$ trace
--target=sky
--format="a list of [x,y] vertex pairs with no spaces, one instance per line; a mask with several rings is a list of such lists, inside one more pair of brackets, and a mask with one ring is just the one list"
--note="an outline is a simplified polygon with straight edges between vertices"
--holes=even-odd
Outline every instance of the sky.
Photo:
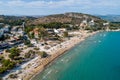
[[115,14],[120,15],[120,0],[0,0],[0,15],[45,15],[56,14],[70,12],[74,12],[90,14],[103,15],[111,14]]

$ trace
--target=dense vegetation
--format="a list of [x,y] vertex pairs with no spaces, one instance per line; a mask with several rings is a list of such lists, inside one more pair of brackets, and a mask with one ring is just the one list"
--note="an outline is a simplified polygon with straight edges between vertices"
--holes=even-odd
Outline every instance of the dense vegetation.
[[20,54],[19,55],[20,51],[18,48],[14,47],[15,48],[11,48],[9,52],[10,52],[10,53],[9,57],[13,60],[17,58]]
[[10,48],[12,49],[5,51],[10,53],[9,56],[10,59],[5,59],[5,58],[1,56],[0,58],[0,62],[2,65],[2,67],[0,67],[0,73],[2,73],[6,72],[6,71],[11,69],[14,68],[15,65],[21,61],[18,60],[20,53],[19,55],[20,51],[18,48],[14,47],[15,48]]
[[11,69],[15,66],[15,62],[8,59],[4,59],[2,56],[0,59],[0,63],[2,63],[2,67],[0,67],[0,74],[5,72],[6,71]]
[[50,23],[43,24],[31,25],[33,24],[29,25],[27,26],[29,27],[26,27],[25,31],[28,32],[32,30],[34,29],[32,28],[38,27],[49,28],[53,28],[51,29],[56,28],[56,29],[61,28],[68,28],[69,26],[69,24],[65,24],[60,22],[52,22]]

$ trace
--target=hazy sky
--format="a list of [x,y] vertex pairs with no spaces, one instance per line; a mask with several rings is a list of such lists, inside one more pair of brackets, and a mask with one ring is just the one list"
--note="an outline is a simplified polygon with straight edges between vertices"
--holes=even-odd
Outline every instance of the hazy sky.
[[0,14],[13,15],[44,15],[60,13],[69,12],[76,12],[92,14],[120,14],[120,0],[0,0]]

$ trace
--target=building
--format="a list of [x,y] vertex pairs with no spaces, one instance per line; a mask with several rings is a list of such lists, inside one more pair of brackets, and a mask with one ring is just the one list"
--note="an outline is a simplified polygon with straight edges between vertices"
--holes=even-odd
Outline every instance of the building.
[[94,26],[95,24],[94,20],[92,20],[89,22],[89,26]]
[[17,32],[19,36],[23,36],[24,34],[24,30],[23,32],[22,28],[19,28]]
[[34,36],[35,38],[39,38],[39,28],[36,28],[32,31],[34,32]]
[[53,29],[46,29],[47,33],[50,34],[54,34],[55,33]]
[[4,32],[10,32],[10,25],[6,25],[2,28]]
[[104,28],[105,26],[106,31],[107,31],[111,30],[109,28],[109,22],[105,22],[107,23],[103,23]]
[[103,26],[108,26],[109,24],[109,22],[105,23],[103,23]]
[[80,25],[80,29],[85,29],[88,25],[87,20],[83,20],[81,24]]
[[59,34],[60,32],[56,29],[54,29],[54,33]]
[[59,32],[66,32],[68,30],[65,28],[61,28],[57,29]]
[[3,49],[9,47],[9,44],[7,43],[0,43],[0,49]]

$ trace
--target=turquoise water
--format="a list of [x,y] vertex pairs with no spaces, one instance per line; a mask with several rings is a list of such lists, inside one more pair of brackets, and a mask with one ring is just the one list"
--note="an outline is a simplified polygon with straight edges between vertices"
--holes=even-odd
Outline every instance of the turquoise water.
[[42,73],[37,75],[33,80],[120,80],[120,32],[101,32],[103,33],[99,33],[93,36],[88,38],[84,41],[72,49],[55,61],[54,60],[53,64],[46,68]]

